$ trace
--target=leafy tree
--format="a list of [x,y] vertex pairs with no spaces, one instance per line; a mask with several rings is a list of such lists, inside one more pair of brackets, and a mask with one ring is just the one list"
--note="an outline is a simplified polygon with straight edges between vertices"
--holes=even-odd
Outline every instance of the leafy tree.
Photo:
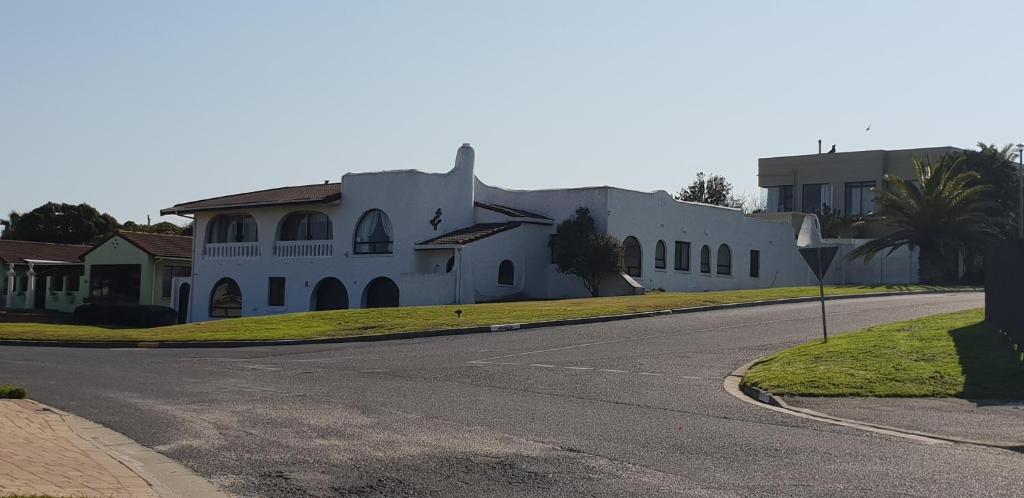
[[886,175],[890,190],[876,189],[876,201],[886,222],[894,229],[892,233],[870,241],[852,251],[849,258],[863,257],[867,261],[878,253],[886,250],[890,253],[903,246],[917,247],[920,252],[920,280],[925,283],[936,283],[952,280],[955,275],[953,264],[956,251],[980,247],[1000,234],[990,217],[991,203],[988,199],[992,187],[979,182],[980,176],[976,171],[962,171],[963,158],[946,155],[935,164],[928,160],[914,158],[917,180],[909,181]]
[[698,172],[694,181],[690,186],[680,190],[676,196],[679,200],[731,207],[742,207],[743,201],[732,196],[732,185],[723,176],[717,175],[705,176],[704,172]]
[[593,219],[588,208],[579,207],[573,217],[560,223],[556,228],[556,235],[551,239],[550,246],[552,250],[553,260],[560,272],[576,276],[583,280],[584,285],[593,297],[598,297],[602,279],[609,274],[623,272],[623,249],[620,241],[610,235],[598,233]]
[[1011,239],[1016,237],[1018,206],[1019,199],[1017,189],[1019,188],[1018,167],[1013,160],[1016,157],[1011,145],[999,147],[981,142],[977,143],[978,150],[966,150],[956,155],[962,158],[962,170],[976,172],[979,176],[975,184],[991,185],[991,190],[984,194],[984,198],[992,203],[990,214],[994,217],[1003,239]]
[[165,221],[152,225],[146,225],[138,224],[132,221],[127,221],[120,228],[127,231],[161,234],[184,235],[185,233],[185,228],[170,222]]
[[2,239],[73,244],[84,244],[93,242],[114,231],[118,226],[116,219],[108,214],[100,212],[88,204],[75,205],[49,202],[26,213],[11,212],[9,220],[10,225],[2,234]]

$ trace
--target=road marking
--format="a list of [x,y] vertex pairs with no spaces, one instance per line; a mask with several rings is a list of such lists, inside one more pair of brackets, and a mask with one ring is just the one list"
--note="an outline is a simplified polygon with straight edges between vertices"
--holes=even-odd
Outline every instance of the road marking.
[[629,373],[628,371],[615,369],[598,369],[597,371],[601,372],[618,373]]
[[665,374],[660,373],[642,372],[636,372],[637,375],[656,376],[662,376]]
[[591,367],[581,367],[571,366],[568,366],[563,368],[574,370],[592,370],[595,368]]
[[534,367],[551,368],[557,368],[557,366],[556,365],[544,364],[531,364],[529,365]]

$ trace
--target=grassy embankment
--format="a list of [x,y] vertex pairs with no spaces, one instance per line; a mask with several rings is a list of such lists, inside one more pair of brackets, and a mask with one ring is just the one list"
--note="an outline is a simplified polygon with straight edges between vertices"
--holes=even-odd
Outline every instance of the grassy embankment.
[[979,399],[1024,399],[1024,366],[1020,352],[1011,351],[1006,337],[982,324],[983,310],[978,309],[877,326],[831,338],[827,344],[816,341],[782,351],[753,366],[741,382],[779,395],[903,397],[955,397]]
[[[509,302],[454,306],[435,306],[346,310],[298,313],[207,322],[147,329],[110,328],[87,326],[17,323],[0,323],[0,339],[102,341],[164,341],[292,339],[386,334],[421,330],[448,329],[497,324],[535,322],[563,319],[613,315],[709,305],[817,296],[818,287],[791,287],[735,291],[688,293],[654,293],[636,296],[540,301]],[[827,296],[935,289],[939,288],[922,286],[828,286]],[[454,313],[457,309],[464,310],[460,319]]]

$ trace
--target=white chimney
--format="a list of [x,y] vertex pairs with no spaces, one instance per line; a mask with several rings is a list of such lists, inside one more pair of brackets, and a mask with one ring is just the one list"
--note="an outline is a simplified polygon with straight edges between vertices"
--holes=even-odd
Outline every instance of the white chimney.
[[467,168],[472,172],[474,165],[475,154],[474,150],[469,143],[463,143],[461,147],[458,149],[455,161],[455,169]]

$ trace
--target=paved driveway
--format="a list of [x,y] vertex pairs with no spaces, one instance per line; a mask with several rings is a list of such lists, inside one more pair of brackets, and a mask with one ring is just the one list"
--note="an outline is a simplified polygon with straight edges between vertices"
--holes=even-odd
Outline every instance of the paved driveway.
[[[537,330],[358,344],[206,350],[100,350],[0,347],[0,379],[25,385],[36,399],[103,423],[196,469],[230,491],[253,496],[549,495],[897,495],[1020,495],[1024,454],[966,446],[930,444],[848,429],[760,409],[733,398],[722,389],[723,378],[736,367],[761,355],[819,336],[818,304],[808,303],[711,312]],[[835,332],[896,320],[983,306],[980,293],[857,299],[828,303]]]

